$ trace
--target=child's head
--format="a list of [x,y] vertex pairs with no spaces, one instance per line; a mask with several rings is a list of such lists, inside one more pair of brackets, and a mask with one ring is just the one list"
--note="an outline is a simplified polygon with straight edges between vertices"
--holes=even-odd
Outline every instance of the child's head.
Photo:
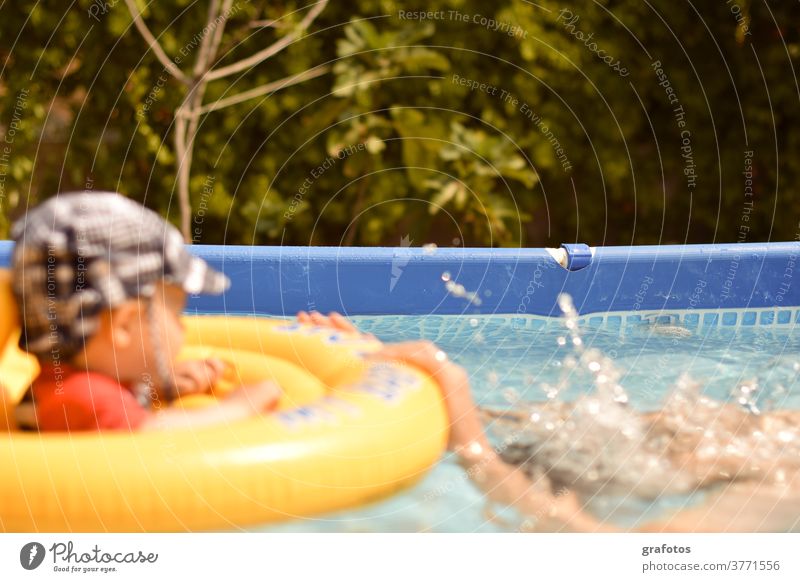
[[12,261],[14,289],[22,321],[21,347],[37,356],[42,363],[71,363],[113,376],[124,382],[142,381],[142,375],[150,375],[154,383],[168,386],[169,370],[184,340],[179,318],[187,294],[221,293],[229,286],[227,278],[187,251],[179,232],[153,212],[116,193],[86,192],[58,195],[30,211],[13,226],[12,234],[16,243]]

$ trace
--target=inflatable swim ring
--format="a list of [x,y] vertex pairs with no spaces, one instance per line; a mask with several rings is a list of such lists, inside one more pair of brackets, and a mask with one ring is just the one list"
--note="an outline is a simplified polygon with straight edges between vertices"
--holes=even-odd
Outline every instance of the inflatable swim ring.
[[[219,394],[238,384],[274,379],[285,392],[277,412],[232,424],[199,429],[142,432],[40,433],[15,429],[13,409],[38,371],[37,362],[16,347],[19,332],[7,273],[0,272],[0,431],[0,530],[8,532],[55,531],[184,531],[230,529],[314,514],[362,504],[388,495],[418,480],[443,452],[447,439],[447,417],[437,386],[431,378],[416,369],[389,362],[366,361],[363,355],[378,348],[376,342],[336,332],[281,320],[253,317],[186,316],[187,346],[183,357],[217,356],[231,363],[232,375],[214,388]],[[187,398],[183,406],[200,406],[213,395]]]

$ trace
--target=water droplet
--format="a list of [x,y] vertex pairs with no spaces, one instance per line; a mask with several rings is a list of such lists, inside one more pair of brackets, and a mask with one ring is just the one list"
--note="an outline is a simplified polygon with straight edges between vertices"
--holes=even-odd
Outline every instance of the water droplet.
[[451,279],[451,275],[449,271],[446,271],[442,273],[441,277],[442,281],[447,282],[449,282]]
[[434,255],[438,247],[435,243],[429,243],[422,246],[425,255]]
[[558,337],[556,341],[559,346],[565,346],[567,342],[565,337],[561,336],[559,337]]
[[452,244],[456,246],[460,245],[461,243],[461,239],[456,237],[452,239]]
[[475,318],[471,318],[469,321],[469,323],[471,327],[477,327],[478,323],[478,320]]

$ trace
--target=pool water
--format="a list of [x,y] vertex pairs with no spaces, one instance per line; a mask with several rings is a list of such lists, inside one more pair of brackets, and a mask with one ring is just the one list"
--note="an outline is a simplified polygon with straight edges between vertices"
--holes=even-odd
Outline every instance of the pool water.
[[[552,399],[572,401],[596,389],[586,372],[575,366],[576,351],[598,350],[612,361],[629,406],[645,412],[658,409],[684,373],[700,384],[704,394],[718,400],[740,401],[741,406],[760,411],[784,408],[800,409],[800,389],[796,383],[800,366],[800,336],[793,325],[736,327],[696,326],[692,329],[646,321],[611,328],[582,317],[572,334],[565,326],[565,319],[493,315],[431,316],[364,316],[351,318],[359,328],[388,343],[422,339],[433,340],[469,371],[475,401],[482,406],[509,409],[516,402],[537,402]],[[524,518],[512,510],[489,503],[452,459],[445,458],[418,485],[389,499],[360,508],[269,526],[261,531],[358,532],[498,532],[518,530]],[[656,501],[625,498],[597,497],[590,506],[597,516],[623,526],[659,517],[669,510],[691,506],[704,498],[704,492],[660,496]]]

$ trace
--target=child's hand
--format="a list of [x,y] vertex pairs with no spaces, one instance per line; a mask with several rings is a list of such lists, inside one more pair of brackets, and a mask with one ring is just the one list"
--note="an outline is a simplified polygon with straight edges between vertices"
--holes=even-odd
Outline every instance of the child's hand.
[[280,397],[282,393],[279,387],[276,383],[270,381],[266,381],[258,384],[240,387],[232,392],[225,398],[224,402],[252,413],[264,412],[274,410],[278,405]]
[[211,406],[192,410],[186,410],[167,408],[157,414],[150,414],[145,422],[140,425],[140,430],[156,430],[186,428],[193,428],[225,424],[250,418],[260,413],[273,410],[277,407],[281,394],[279,387],[273,382],[263,382],[258,384],[240,387],[232,392],[215,406]]
[[215,358],[210,358],[203,360],[192,360],[179,362],[174,365],[174,384],[179,396],[184,396],[195,394],[206,393],[223,375],[225,371],[226,365],[222,360]]
[[464,369],[450,361],[445,352],[432,342],[423,340],[389,344],[385,345],[381,350],[369,356],[376,359],[389,359],[402,361],[413,365],[423,370],[443,384],[450,386],[463,383],[467,376]]
[[402,361],[413,365],[425,371],[439,383],[451,423],[449,445],[451,449],[457,450],[467,447],[478,448],[488,452],[491,448],[483,432],[482,425],[471,395],[468,375],[464,369],[450,361],[445,353],[430,341],[416,341],[385,345],[382,350],[368,356],[373,359],[390,359]]
[[327,317],[316,311],[308,313],[301,311],[297,315],[297,319],[299,323],[319,326],[359,335],[364,338],[376,341],[378,341],[376,337],[372,334],[364,334],[347,319],[336,312],[331,312]]

